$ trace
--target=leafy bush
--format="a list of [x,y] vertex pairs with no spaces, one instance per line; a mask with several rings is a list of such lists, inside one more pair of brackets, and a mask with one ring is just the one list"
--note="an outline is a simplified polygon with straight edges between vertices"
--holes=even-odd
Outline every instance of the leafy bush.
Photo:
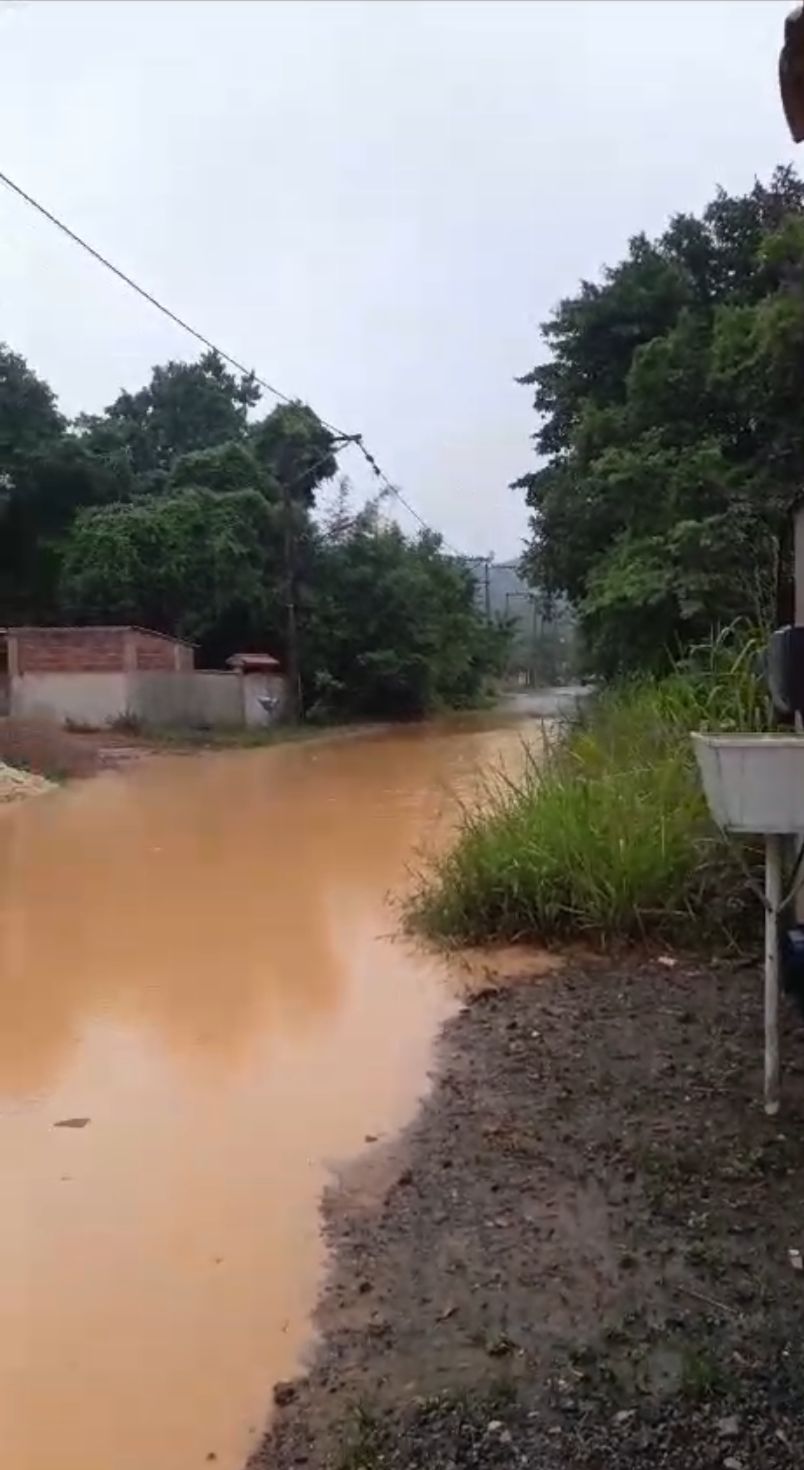
[[432,864],[411,904],[411,923],[431,936],[463,942],[505,939],[587,936],[632,938],[653,935],[685,942],[736,937],[757,921],[759,910],[748,875],[759,856],[749,845],[741,851],[712,824],[699,782],[690,736],[691,729],[760,730],[767,725],[767,701],[759,669],[757,640],[729,634],[699,650],[663,680],[644,678],[615,686],[596,697],[581,722],[564,739],[529,748],[520,780],[493,779],[480,809],[463,811],[460,832],[453,848]]

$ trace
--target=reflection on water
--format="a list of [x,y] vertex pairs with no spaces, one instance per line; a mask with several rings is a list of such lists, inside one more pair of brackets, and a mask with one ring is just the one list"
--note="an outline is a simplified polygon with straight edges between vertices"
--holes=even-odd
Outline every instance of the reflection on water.
[[[292,1372],[307,1338],[323,1262],[317,1206],[329,1164],[409,1118],[424,1085],[433,1035],[452,1003],[436,962],[389,936],[395,922],[387,891],[402,884],[413,850],[442,831],[452,805],[448,791],[473,779],[477,764],[504,753],[516,762],[522,731],[415,728],[383,737],[283,746],[272,750],[165,759],[3,811],[0,819],[0,1443],[6,1470],[189,1470],[214,1454],[220,1470],[238,1470],[262,1425],[273,1381]],[[53,1129],[55,1121],[78,1116],[92,1119],[84,1129]]]

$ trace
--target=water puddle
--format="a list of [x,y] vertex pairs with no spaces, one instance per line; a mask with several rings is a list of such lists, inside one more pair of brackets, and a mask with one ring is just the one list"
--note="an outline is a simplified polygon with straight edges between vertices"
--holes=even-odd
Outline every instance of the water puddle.
[[218,1470],[239,1470],[264,1425],[273,1381],[292,1375],[305,1345],[324,1262],[317,1205],[332,1166],[409,1120],[424,1086],[437,1027],[456,1003],[439,961],[389,937],[395,920],[386,895],[403,883],[412,852],[443,830],[453,808],[447,789],[471,785],[478,764],[501,756],[518,761],[523,728],[485,729],[468,724],[464,730],[412,729],[388,736],[221,755],[165,758],[2,811],[0,832],[0,1441],[6,1470],[193,1470],[214,1460]]

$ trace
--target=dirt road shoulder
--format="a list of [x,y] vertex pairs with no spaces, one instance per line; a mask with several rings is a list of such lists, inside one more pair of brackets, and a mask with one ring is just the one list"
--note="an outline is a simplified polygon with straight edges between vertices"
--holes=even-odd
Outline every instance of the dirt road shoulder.
[[793,1269],[787,1252],[804,1247],[804,1027],[789,1015],[783,1118],[767,1120],[760,1104],[761,996],[756,972],[645,964],[613,970],[593,966],[480,996],[450,1024],[443,1039],[439,1077],[417,1121],[394,1150],[372,1145],[325,1202],[334,1268],[319,1312],[320,1344],[307,1377],[279,1388],[273,1425],[252,1466],[277,1470],[296,1465],[355,1470],[537,1465],[553,1470],[723,1466],[727,1470],[781,1470],[797,1463],[804,1405],[804,1274]]

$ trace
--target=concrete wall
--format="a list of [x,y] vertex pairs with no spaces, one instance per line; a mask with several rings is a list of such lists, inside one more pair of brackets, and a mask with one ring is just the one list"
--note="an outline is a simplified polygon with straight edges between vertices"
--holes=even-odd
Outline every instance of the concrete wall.
[[[211,671],[138,671],[82,673],[44,672],[11,676],[10,711],[11,715],[102,728],[127,717],[154,726],[226,728],[261,727],[282,716],[286,682],[281,675],[257,673],[244,675],[238,673]],[[278,701],[271,711],[266,711],[258,701],[267,696]]]
[[241,681],[238,675],[213,671],[192,671],[175,673],[139,672],[128,675],[130,711],[138,718],[149,724],[160,725],[225,727],[238,728],[244,725],[244,716]]
[[50,720],[62,724],[67,722],[94,727],[103,727],[128,714],[128,676],[121,671],[80,673],[28,672],[11,677],[10,712],[14,717]]
[[[287,695],[286,679],[282,674],[253,672],[242,675],[245,723],[247,727],[258,727],[277,722],[284,714]],[[264,697],[273,701],[272,707],[267,711],[260,702]]]

